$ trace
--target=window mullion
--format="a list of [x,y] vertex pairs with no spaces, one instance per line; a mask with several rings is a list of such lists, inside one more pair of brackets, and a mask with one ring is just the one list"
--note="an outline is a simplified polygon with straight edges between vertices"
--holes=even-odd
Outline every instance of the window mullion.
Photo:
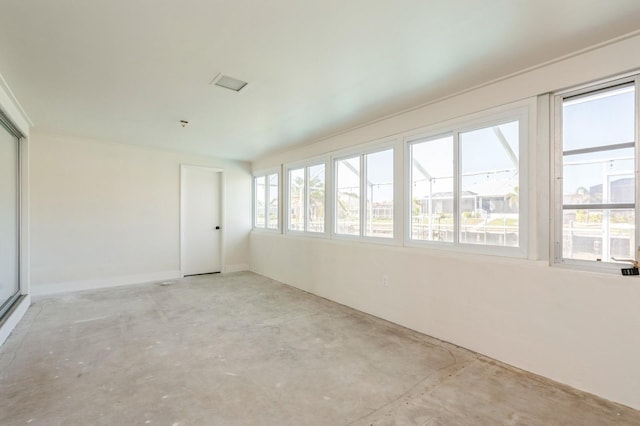
[[563,152],[563,156],[577,155],[591,153],[620,149],[627,148],[634,148],[636,144],[634,140],[634,142],[629,142],[609,145],[589,147],[590,148],[575,149]]
[[270,175],[266,173],[265,178],[265,197],[264,210],[265,224],[264,228],[269,230],[269,215],[270,193],[270,188],[271,184],[270,179]]
[[635,246],[633,251],[636,260],[640,260],[636,257],[640,255],[640,248],[639,244],[640,240],[640,228],[639,224],[640,218],[638,205],[640,198],[640,177],[639,173],[640,167],[640,161],[638,153],[638,149],[640,136],[640,94],[638,89],[640,86],[640,76],[636,76],[634,80],[635,90],[635,145],[634,149],[635,161],[635,198],[634,200],[635,206],[634,210],[635,214]]
[[592,204],[563,204],[562,206],[563,210],[595,210],[630,209],[635,209],[636,203],[597,203]]
[[252,194],[253,198],[252,205],[252,224],[253,228],[256,228],[257,222],[257,197],[257,180],[256,176],[252,176]]
[[325,172],[325,181],[324,204],[324,233],[330,236],[334,234],[333,229],[333,225],[335,214],[330,214],[333,210],[333,191],[335,190],[333,184],[333,165],[332,161],[324,160]]
[[366,166],[365,155],[360,155],[360,192],[360,237],[364,237],[366,234],[366,228],[368,225],[366,218],[367,216],[367,184],[366,179],[367,173]]
[[339,221],[338,218],[338,160],[332,158],[331,161],[332,166],[331,168],[332,182],[333,182],[330,195],[332,200],[331,207],[332,214],[331,225],[331,236],[338,234],[337,230]]
[[304,189],[303,194],[304,200],[303,211],[304,217],[303,224],[303,228],[304,232],[309,232],[309,222],[308,224],[310,218],[309,213],[309,186],[310,178],[309,167],[305,165],[304,169],[305,173],[304,174]]
[[554,158],[554,180],[552,183],[554,194],[554,223],[555,229],[552,251],[555,263],[561,263],[563,260],[563,246],[562,242],[563,228],[563,171],[563,148],[561,140],[562,136],[563,121],[562,108],[562,97],[557,96],[554,101],[553,105],[554,109],[553,113],[554,135],[553,134],[554,149],[552,150]]
[[454,132],[453,135],[453,190],[453,232],[454,230],[453,243],[457,245],[460,243],[460,219],[459,214],[460,204],[459,200],[460,196],[461,179],[458,177],[461,169],[460,165],[459,138],[459,132]]

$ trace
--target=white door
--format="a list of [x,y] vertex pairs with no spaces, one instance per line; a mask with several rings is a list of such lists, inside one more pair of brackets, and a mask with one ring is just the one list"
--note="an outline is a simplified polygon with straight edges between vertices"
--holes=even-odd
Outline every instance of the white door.
[[182,264],[182,272],[183,276],[220,272],[221,268],[221,202],[221,172],[215,169],[193,166],[182,166],[181,228],[182,236],[181,254]]

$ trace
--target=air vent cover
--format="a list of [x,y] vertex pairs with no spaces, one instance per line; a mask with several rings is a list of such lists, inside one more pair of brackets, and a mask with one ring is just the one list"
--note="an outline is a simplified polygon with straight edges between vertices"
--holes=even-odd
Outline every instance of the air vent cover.
[[244,88],[248,83],[225,75],[219,75],[213,80],[213,84],[217,86],[221,87],[238,92]]

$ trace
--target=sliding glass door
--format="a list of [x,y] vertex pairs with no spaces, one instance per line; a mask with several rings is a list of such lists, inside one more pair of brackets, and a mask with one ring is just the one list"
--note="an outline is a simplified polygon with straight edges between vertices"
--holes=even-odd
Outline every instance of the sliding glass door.
[[13,303],[18,297],[20,292],[19,255],[19,219],[20,215],[19,184],[19,138],[15,133],[9,130],[9,126],[4,124],[0,115],[0,319],[8,311]]

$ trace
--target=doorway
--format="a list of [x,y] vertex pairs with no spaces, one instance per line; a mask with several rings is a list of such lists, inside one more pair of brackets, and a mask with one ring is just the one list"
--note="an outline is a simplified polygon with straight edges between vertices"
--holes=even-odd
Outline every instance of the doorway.
[[181,165],[181,275],[186,276],[222,272],[222,202],[223,170],[197,166]]
[[20,141],[18,133],[0,115],[0,260],[0,320],[20,295],[20,166]]

